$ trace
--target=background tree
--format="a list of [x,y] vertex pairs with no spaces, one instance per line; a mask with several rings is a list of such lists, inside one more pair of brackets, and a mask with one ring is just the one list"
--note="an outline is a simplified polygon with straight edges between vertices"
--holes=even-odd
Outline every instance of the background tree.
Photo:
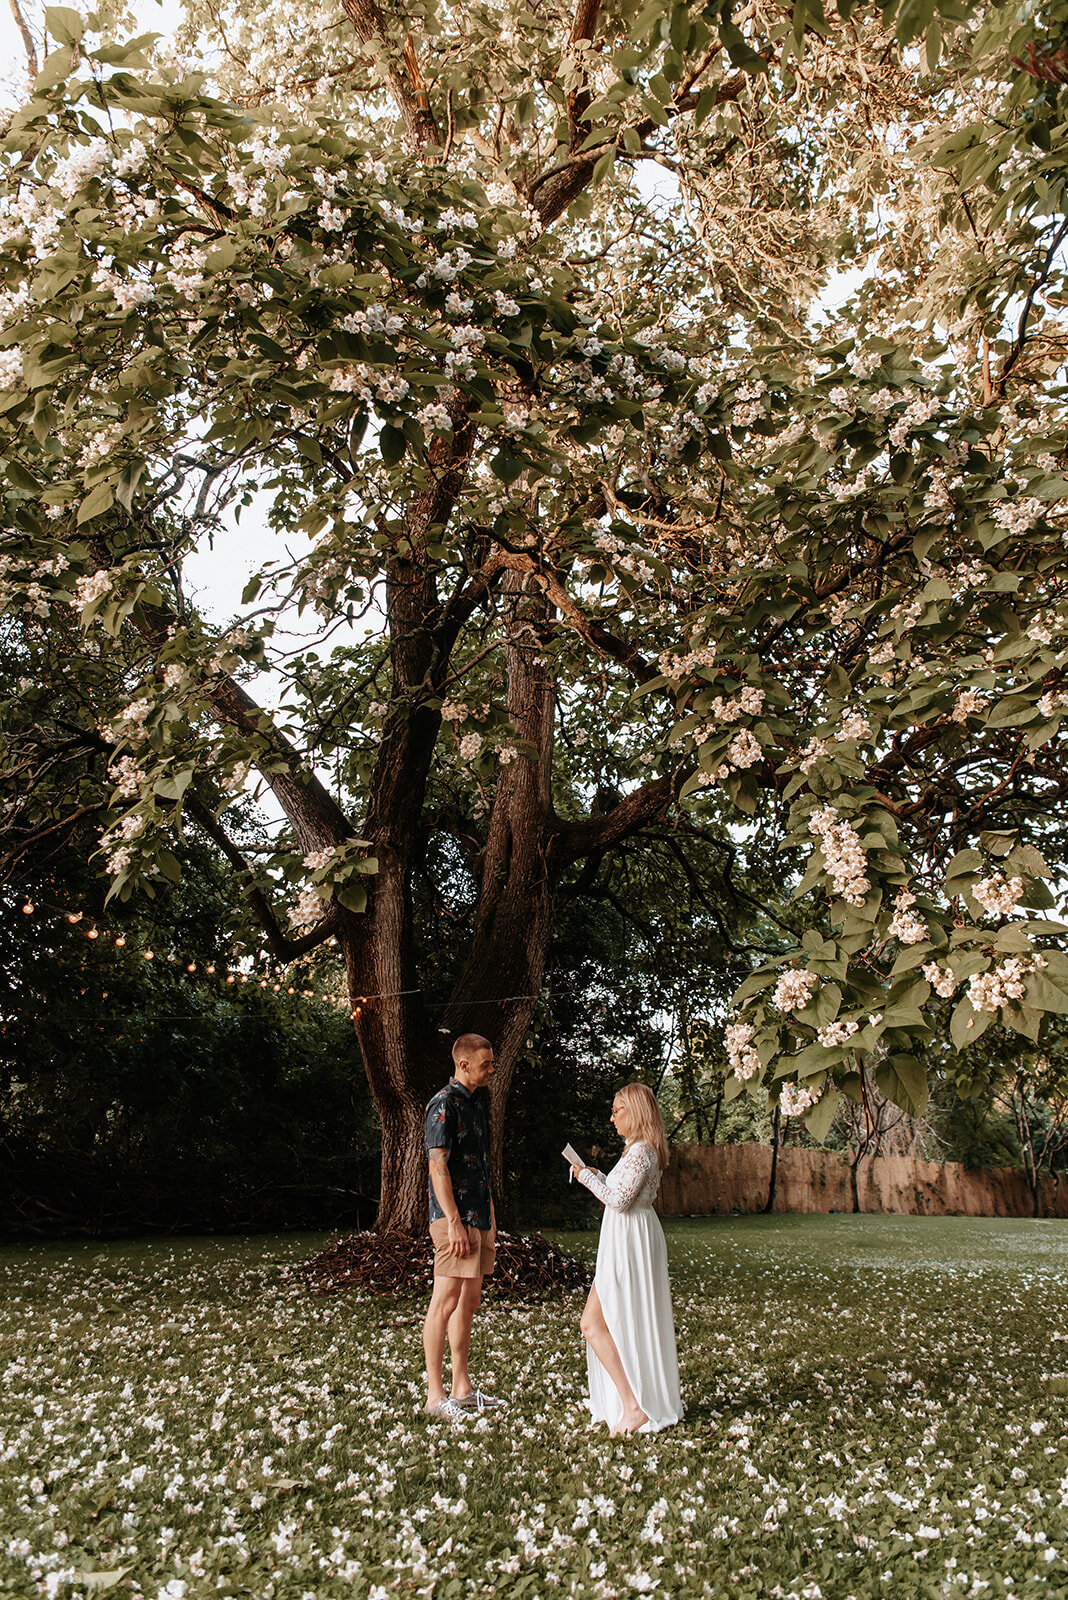
[[[692,817],[727,840],[731,806],[748,816],[765,849],[801,849],[802,943],[745,981],[728,1045],[733,1085],[821,1134],[868,1059],[882,1093],[915,1110],[926,1094],[918,1050],[945,1025],[939,1001],[968,983],[949,1024],[958,1047],[998,1019],[1031,1035],[1068,1001],[1058,927],[1013,911],[1050,904],[1031,834],[1061,794],[1063,420],[1059,390],[1064,171],[1053,136],[1062,119],[1061,8],[862,7],[630,5],[423,7],[418,16],[349,0],[333,28],[307,26],[296,9],[191,8],[174,48],[88,37],[76,12],[48,10],[53,49],[5,137],[4,339],[7,605],[48,638],[54,670],[98,687],[77,733],[117,896],[176,872],[168,837],[192,820],[224,853],[281,960],[336,940],[383,1132],[382,1226],[419,1226],[424,1198],[420,1111],[443,1063],[440,1029],[487,1031],[498,1046],[495,1134],[539,993],[557,900],[640,832]],[[250,508],[292,536],[291,557],[252,581],[234,627],[215,629],[188,602],[181,563],[196,542],[227,539]],[[443,1014],[424,1003],[413,877],[432,858],[469,877],[472,931]],[[227,829],[225,796],[241,793],[255,769],[286,819],[273,852],[251,860]],[[46,717],[9,743],[10,773],[33,774],[39,828],[68,800],[51,785],[58,730]],[[595,705],[613,778],[561,783],[553,759],[560,732]],[[829,316],[820,294],[842,270],[861,271],[853,300]],[[648,162],[672,173],[674,200],[655,202],[632,178]],[[280,627],[295,609],[321,620],[321,638],[294,647]],[[373,631],[369,647],[343,636],[361,618]],[[291,887],[295,927],[273,908]]]

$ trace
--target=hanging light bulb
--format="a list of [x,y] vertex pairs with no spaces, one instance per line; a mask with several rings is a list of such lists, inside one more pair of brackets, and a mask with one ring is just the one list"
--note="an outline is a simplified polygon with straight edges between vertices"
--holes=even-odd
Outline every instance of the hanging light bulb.
[[154,953],[150,948],[144,952],[144,959],[150,961],[154,958]]
[[34,913],[35,907],[33,903],[28,900],[21,908],[23,914],[30,915]]
[[125,936],[120,934],[121,935],[116,936],[115,941],[116,948],[123,948],[127,942]]
[[87,938],[94,940],[99,937],[99,931],[95,928],[89,928],[86,933]]

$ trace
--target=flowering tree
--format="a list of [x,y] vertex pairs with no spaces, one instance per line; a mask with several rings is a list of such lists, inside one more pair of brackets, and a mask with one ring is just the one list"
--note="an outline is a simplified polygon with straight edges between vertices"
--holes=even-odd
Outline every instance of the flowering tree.
[[[959,1049],[997,1020],[1035,1037],[1045,1013],[1068,1008],[1068,966],[1050,922],[1016,912],[1052,903],[1031,834],[1062,793],[1063,505],[1062,159],[1064,10],[925,3],[839,9],[615,4],[393,8],[347,0],[328,29],[300,7],[191,4],[173,52],[150,38],[117,44],[108,18],[49,8],[51,50],[4,139],[2,363],[6,610],[82,696],[82,720],[58,728],[31,682],[7,746],[10,771],[36,775],[24,814],[44,829],[72,806],[100,808],[105,863],[120,897],[176,870],[167,836],[192,822],[222,849],[280,960],[336,940],[384,1136],[382,1226],[417,1227],[423,1203],[422,1104],[443,1066],[439,1029],[486,1031],[498,1045],[495,1133],[540,983],[555,898],[651,823],[721,831],[747,818],[797,878],[807,929],[797,950],[747,979],[727,1036],[733,1081],[824,1130],[842,1090],[862,1097],[868,1069],[898,1105],[923,1106],[922,1045],[946,1022]],[[251,581],[233,627],[213,629],[188,601],[181,563],[194,545],[226,540],[250,505],[292,536],[292,556]],[[471,934],[443,1013],[424,1003],[411,884],[431,841],[446,842],[472,893]],[[272,850],[251,857],[227,828],[227,804],[259,774],[286,819]],[[586,783],[555,781],[553,744],[585,730],[595,707],[598,736],[571,744]],[[854,297],[831,315],[824,287],[842,269],[858,268]],[[280,629],[297,610],[321,632],[295,649]],[[666,199],[635,183],[637,166],[670,174]]]

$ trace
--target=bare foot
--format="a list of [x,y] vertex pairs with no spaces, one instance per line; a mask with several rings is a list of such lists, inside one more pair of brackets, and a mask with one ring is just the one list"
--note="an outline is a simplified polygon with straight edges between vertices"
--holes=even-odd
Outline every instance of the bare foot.
[[635,1406],[634,1410],[625,1414],[620,1425],[619,1432],[629,1435],[639,1430],[643,1424],[650,1420],[640,1407]]

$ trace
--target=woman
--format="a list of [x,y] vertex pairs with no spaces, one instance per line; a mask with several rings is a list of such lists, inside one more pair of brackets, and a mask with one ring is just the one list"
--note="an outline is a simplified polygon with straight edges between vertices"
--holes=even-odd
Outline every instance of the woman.
[[597,1170],[574,1163],[574,1174],[605,1206],[593,1285],[579,1326],[587,1345],[590,1409],[594,1420],[608,1422],[612,1434],[658,1431],[679,1421],[682,1409],[665,1240],[653,1204],[669,1154],[663,1122],[653,1093],[643,1084],[628,1084],[614,1099],[611,1121],[625,1144],[624,1154],[607,1178]]

